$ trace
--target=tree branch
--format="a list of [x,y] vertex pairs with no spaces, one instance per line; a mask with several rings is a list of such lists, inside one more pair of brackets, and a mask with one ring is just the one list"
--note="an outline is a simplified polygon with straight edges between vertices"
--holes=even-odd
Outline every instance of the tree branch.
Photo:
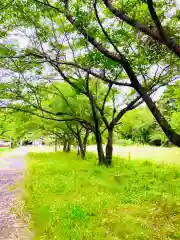
[[99,24],[102,31],[107,39],[111,44],[114,48],[116,52],[120,55],[121,55],[121,54],[119,50],[110,37],[104,28],[99,17],[97,7],[97,0],[94,0],[94,5],[93,3],[94,6],[96,18]]
[[148,25],[144,24],[143,24],[139,22],[135,19],[131,18],[122,11],[117,9],[118,8],[113,7],[113,6],[110,2],[110,0],[103,0],[104,3],[109,10],[117,17],[125,22],[129,25],[144,33],[153,39],[159,42],[160,43],[165,45],[179,57],[180,57],[180,46],[179,46],[175,43],[175,39],[174,41],[170,39],[170,41],[166,42],[164,37],[163,39],[162,37],[158,31],[154,32]]
[[104,98],[103,104],[102,107],[102,113],[104,113],[104,110],[106,102],[112,88],[113,84],[109,84],[108,86],[108,90]]
[[61,65],[66,65],[73,66],[82,70],[88,73],[93,76],[102,80],[105,82],[112,84],[114,84],[120,86],[132,87],[132,85],[130,83],[118,82],[110,79],[106,77],[101,74],[98,74],[92,71],[91,69],[87,68],[84,67],[76,63],[72,62],[56,62]]
[[158,17],[155,9],[153,5],[153,1],[151,0],[147,0],[148,8],[152,18],[158,30],[161,37],[166,43],[167,44],[168,44],[169,38],[166,32],[162,26],[160,21]]
[[94,37],[88,34],[87,30],[85,30],[82,26],[78,25],[77,24],[75,20],[72,15],[71,15],[69,10],[68,1],[65,1],[65,14],[67,19],[71,24],[77,28],[80,33],[84,36],[87,41],[88,41],[103,54],[107,57],[113,60],[117,61],[121,61],[122,59],[122,57],[117,54],[106,49],[103,45],[96,41]]

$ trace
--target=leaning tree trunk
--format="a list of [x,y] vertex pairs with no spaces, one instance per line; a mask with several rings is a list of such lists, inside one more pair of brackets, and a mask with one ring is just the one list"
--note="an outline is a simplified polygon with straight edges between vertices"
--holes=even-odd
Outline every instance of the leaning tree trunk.
[[157,107],[156,105],[146,91],[141,85],[139,82],[136,87],[137,87],[136,89],[137,91],[145,102],[151,112],[160,126],[163,131],[170,141],[175,145],[179,147],[180,147],[180,135],[179,135],[175,132]]
[[165,118],[161,113],[154,102],[148,94],[148,93],[144,87],[142,86],[138,80],[136,75],[130,65],[127,59],[123,58],[123,64],[121,63],[123,66],[131,82],[132,86],[139,94],[144,101],[151,112],[160,126],[163,131],[170,141],[175,145],[179,147],[180,147],[180,135],[177,134],[172,128]]
[[113,146],[113,129],[109,128],[111,129],[108,129],[108,137],[106,147],[106,157],[105,162],[106,160],[106,165],[109,166],[112,164],[112,160]]

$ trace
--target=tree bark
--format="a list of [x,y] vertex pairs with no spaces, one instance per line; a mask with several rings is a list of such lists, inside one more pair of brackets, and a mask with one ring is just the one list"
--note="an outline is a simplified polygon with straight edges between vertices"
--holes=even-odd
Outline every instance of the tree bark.
[[109,166],[112,164],[112,160],[113,146],[113,129],[109,128],[111,129],[108,129],[108,137],[106,147],[106,165]]

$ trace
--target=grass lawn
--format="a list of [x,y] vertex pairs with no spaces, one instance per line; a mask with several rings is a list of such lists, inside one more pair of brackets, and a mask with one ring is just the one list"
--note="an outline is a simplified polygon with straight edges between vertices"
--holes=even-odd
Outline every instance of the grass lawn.
[[131,161],[115,159],[113,168],[98,167],[95,163],[95,158],[93,154],[89,155],[88,160],[84,161],[80,160],[75,153],[66,154],[60,152],[58,153],[30,153],[27,161],[28,165],[28,169],[25,180],[25,194],[26,210],[30,212],[31,216],[31,227],[35,235],[34,239],[49,240],[99,240],[103,239],[110,240],[147,240],[171,240],[180,239],[180,167],[171,166],[153,163],[145,161]]
[[5,147],[0,147],[0,155],[5,152],[9,150],[9,148]]
[[[160,147],[145,145],[132,145],[126,146],[118,145],[114,145],[113,148],[113,154],[120,157],[125,159],[138,160],[146,160],[160,163],[164,162],[165,163],[177,164],[180,164],[180,148],[176,147]],[[91,151],[95,152],[98,150],[97,149],[95,145],[90,145],[92,146],[88,146],[88,150]]]
[[141,160],[145,159],[147,160],[154,161],[160,163],[162,162],[167,163],[180,164],[180,148],[174,147],[160,147],[144,145],[138,145],[136,146],[114,146],[114,152],[115,154],[120,156],[123,158],[129,158],[136,160],[136,159]]

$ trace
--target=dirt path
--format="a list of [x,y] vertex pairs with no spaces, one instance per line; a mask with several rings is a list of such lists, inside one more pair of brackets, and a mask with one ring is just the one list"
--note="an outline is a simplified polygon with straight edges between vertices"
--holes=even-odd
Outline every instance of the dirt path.
[[20,189],[11,187],[23,178],[23,174],[25,169],[25,163],[24,158],[27,153],[28,149],[24,147],[20,148],[15,150],[11,152],[4,154],[4,156],[0,157],[0,239],[7,240],[12,240],[16,239],[21,240],[30,239],[30,234],[27,228],[26,224],[21,218],[17,216],[13,210],[17,208],[18,200],[17,195],[20,194]]

